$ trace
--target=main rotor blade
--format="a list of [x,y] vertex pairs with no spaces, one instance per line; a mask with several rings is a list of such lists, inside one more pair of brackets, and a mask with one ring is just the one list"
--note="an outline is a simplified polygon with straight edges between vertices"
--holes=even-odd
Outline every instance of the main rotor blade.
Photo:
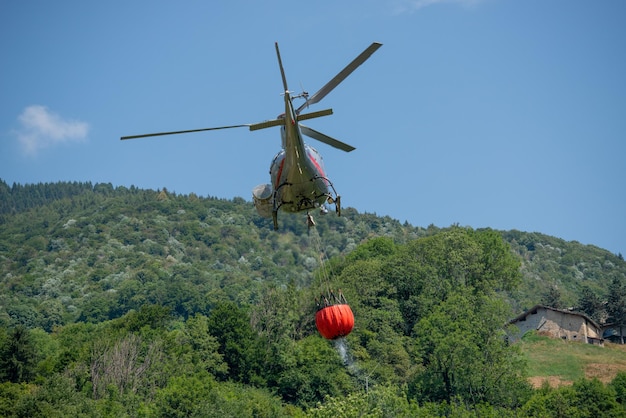
[[297,120],[300,121],[325,116],[332,115],[333,113],[332,109],[327,109],[319,111],[313,112],[312,112],[304,114],[298,115]]
[[285,125],[285,121],[284,118],[277,118],[279,119],[270,120],[258,123],[250,124],[249,127],[250,131],[253,131],[267,128],[277,126]]
[[275,42],[275,46],[278,60],[284,88],[284,91],[287,92],[288,90],[286,78],[281,58],[279,50],[278,44],[279,43]]
[[120,138],[122,140],[135,139],[139,138],[161,136],[189,133],[217,130],[234,128],[245,127],[249,127],[249,124],[245,124],[243,125],[236,125],[219,127],[198,129],[190,130],[179,131],[165,132],[145,134],[128,136],[124,136]]
[[350,152],[356,149],[356,148],[348,144],[335,139],[315,130],[304,125],[300,124],[300,128],[302,133],[312,138],[336,148],[342,150],[346,152]]
[[382,44],[380,43],[374,42],[367,48],[322,88],[317,92],[308,98],[305,103],[300,106],[296,111],[296,114],[300,113],[304,108],[321,100],[346,78],[359,66],[369,58]]
[[[279,118],[258,123],[248,125],[250,130],[253,131],[267,128],[277,126],[285,125],[285,117],[279,117]],[[333,113],[332,109],[327,109],[319,111],[303,114],[298,116],[298,121],[321,117],[324,116],[332,115]]]

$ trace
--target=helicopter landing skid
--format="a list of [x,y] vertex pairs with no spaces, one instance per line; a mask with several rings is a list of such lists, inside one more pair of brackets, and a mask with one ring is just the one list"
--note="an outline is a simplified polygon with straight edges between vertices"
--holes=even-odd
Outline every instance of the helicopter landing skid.
[[314,198],[306,197],[302,197],[297,203],[293,201],[283,201],[278,198],[278,190],[284,186],[291,186],[291,183],[283,183],[274,191],[273,196],[274,206],[272,210],[273,229],[278,231],[278,212],[284,204],[290,205],[288,212],[300,212],[305,210],[307,211],[306,220],[308,229],[316,225],[309,211],[315,208],[319,208],[321,214],[326,214],[328,211],[324,204],[318,203],[321,198],[326,198],[326,203],[335,205],[335,209],[337,216],[341,216],[341,196],[338,195],[332,183],[326,177],[317,177],[313,179],[324,179],[333,192],[328,192],[315,196]]
[[337,216],[341,216],[341,196],[337,195],[334,201],[335,205],[335,211],[336,209]]

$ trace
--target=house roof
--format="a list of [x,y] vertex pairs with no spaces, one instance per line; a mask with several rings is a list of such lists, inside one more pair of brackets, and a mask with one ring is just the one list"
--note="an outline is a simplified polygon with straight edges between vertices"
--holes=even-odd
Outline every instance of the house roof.
[[554,311],[568,315],[578,316],[583,318],[587,321],[593,325],[598,329],[602,329],[602,327],[588,316],[586,314],[579,312],[558,309],[544,305],[538,304],[509,321],[509,324],[513,324],[537,312],[537,310],[542,308],[548,310]]

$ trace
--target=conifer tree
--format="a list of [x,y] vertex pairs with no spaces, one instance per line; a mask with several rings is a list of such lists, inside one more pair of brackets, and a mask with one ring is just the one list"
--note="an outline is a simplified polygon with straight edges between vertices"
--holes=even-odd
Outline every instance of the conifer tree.
[[608,322],[619,328],[620,334],[621,344],[624,344],[624,328],[626,325],[626,283],[618,277],[615,277],[608,289],[607,306]]
[[33,375],[35,364],[36,356],[34,344],[32,343],[28,329],[21,325],[17,325],[12,331],[0,347],[0,381],[6,381],[14,383],[28,382]]

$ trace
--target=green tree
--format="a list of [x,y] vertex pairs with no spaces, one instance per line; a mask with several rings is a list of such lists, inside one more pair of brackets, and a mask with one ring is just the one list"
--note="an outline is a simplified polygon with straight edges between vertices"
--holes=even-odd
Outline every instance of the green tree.
[[612,281],[608,289],[607,303],[606,308],[609,317],[607,322],[609,322],[618,327],[620,330],[621,343],[624,344],[624,328],[626,325],[626,281],[616,276]]
[[200,372],[190,376],[176,376],[169,380],[167,386],[157,391],[151,416],[160,417],[199,417],[202,409],[212,397],[211,393],[216,384],[210,375],[205,372]]
[[483,270],[479,280],[480,286],[477,286],[477,290],[485,292],[490,290],[501,291],[510,291],[518,288],[521,281],[520,267],[521,265],[519,258],[513,255],[509,244],[505,242],[499,232],[489,229],[475,230],[472,234],[474,240],[481,246],[481,257],[480,261],[483,266]]
[[219,351],[219,344],[216,338],[209,331],[209,322],[207,317],[200,314],[196,314],[185,322],[182,332],[177,332],[175,358],[178,360],[176,364],[193,364],[197,370],[203,370],[215,375],[226,375],[228,367]]
[[216,338],[219,345],[219,352],[228,366],[228,378],[238,382],[249,383],[260,377],[258,373],[262,366],[255,362],[255,351],[257,342],[256,335],[251,327],[249,314],[232,302],[222,302],[215,307],[208,318],[208,330]]
[[581,290],[581,293],[578,302],[578,307],[580,311],[584,313],[597,322],[601,320],[605,312],[604,308],[604,304],[602,300],[589,286],[585,285]]
[[559,289],[556,285],[552,285],[548,290],[542,297],[541,302],[543,305],[557,309],[563,309],[563,304],[561,296],[561,293]]
[[515,407],[521,405],[528,394],[529,386],[523,379],[524,361],[516,347],[508,345],[502,326],[506,317],[507,310],[504,304],[497,299],[457,293],[436,307],[432,314],[425,317],[416,324],[415,332],[418,357],[424,369],[418,372],[411,386],[411,395],[420,402],[451,402],[457,398],[471,405],[476,405],[483,402],[498,406]]
[[616,400],[626,409],[626,372],[619,372],[611,382],[609,387],[612,387],[616,394]]
[[328,396],[344,396],[353,388],[350,378],[337,352],[334,351],[329,342],[316,335],[302,339],[292,344],[290,348],[281,353],[280,361],[283,365],[283,369],[280,373],[276,384],[278,392],[284,400],[293,404],[304,407],[310,407],[322,401]]
[[138,311],[132,311],[126,314],[120,321],[121,324],[131,332],[138,332],[144,325],[153,329],[163,328],[169,319],[171,320],[171,308],[157,305],[142,305]]
[[510,248],[497,233],[491,230],[474,231],[466,228],[453,227],[430,236],[414,240],[399,248],[395,256],[388,259],[381,269],[384,279],[396,288],[401,310],[406,322],[407,333],[411,332],[415,323],[422,317],[432,311],[433,307],[443,301],[453,292],[461,288],[473,293],[492,294],[496,290],[508,291],[513,290],[520,281],[519,260],[511,253]]
[[9,333],[0,346],[0,380],[15,383],[26,382],[30,380],[33,376],[36,363],[36,349],[31,339],[30,332],[25,326],[18,325]]
[[369,240],[359,246],[346,257],[349,261],[372,259],[373,258],[387,257],[395,253],[397,249],[392,239],[388,237],[378,237]]

